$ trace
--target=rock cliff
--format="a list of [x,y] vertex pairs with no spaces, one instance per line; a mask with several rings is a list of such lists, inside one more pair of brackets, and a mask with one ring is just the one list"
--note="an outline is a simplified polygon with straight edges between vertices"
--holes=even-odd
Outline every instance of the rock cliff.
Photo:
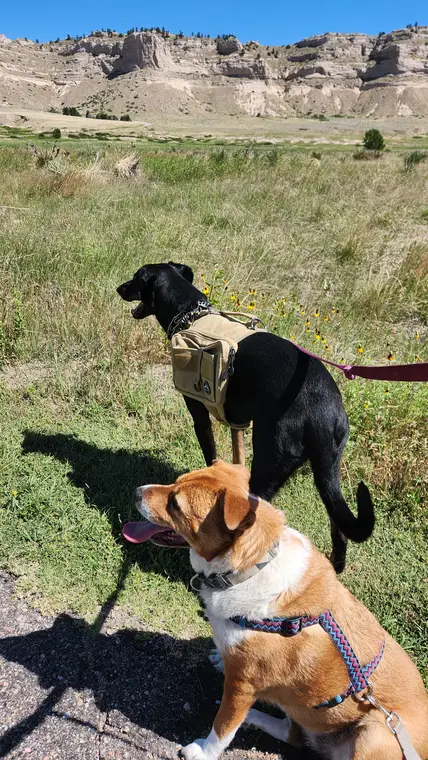
[[0,34],[0,104],[38,109],[59,108],[72,105],[92,113],[101,110],[117,114],[129,113],[132,119],[147,119],[153,114],[202,117],[207,112],[231,115],[248,114],[256,116],[317,116],[348,115],[369,116],[428,115],[428,27],[413,27],[373,37],[363,34],[345,34],[327,33],[284,46],[262,46],[255,42],[242,43],[232,36],[215,39],[177,36],[146,31],[130,34],[126,37],[98,32],[88,38],[39,44],[23,39],[9,40]]

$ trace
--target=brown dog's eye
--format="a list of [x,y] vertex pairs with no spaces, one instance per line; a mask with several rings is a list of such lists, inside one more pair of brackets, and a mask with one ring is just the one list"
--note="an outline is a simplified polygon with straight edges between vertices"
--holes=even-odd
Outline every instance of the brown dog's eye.
[[173,514],[179,512],[180,508],[176,498],[175,494],[171,493],[168,500],[167,507],[167,511],[169,514]]

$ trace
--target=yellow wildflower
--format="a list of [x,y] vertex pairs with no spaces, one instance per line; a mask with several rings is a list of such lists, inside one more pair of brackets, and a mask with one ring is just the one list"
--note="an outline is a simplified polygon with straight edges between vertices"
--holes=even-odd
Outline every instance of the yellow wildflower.
[[389,352],[388,357],[387,356],[389,362],[390,361],[395,361],[395,358],[392,352]]
[[284,317],[286,317],[287,316],[287,312],[284,310],[282,310],[281,316]]
[[324,318],[324,322],[328,322],[329,321],[329,317],[327,314]]
[[12,497],[16,497],[17,496],[17,492],[16,490],[12,490],[11,495],[12,493]]
[[306,333],[310,333],[310,327],[307,326],[305,331]]
[[251,310],[252,310],[256,307],[256,303],[254,301],[250,301],[248,305],[248,309]]
[[368,409],[369,406],[368,402],[365,402],[364,404],[364,408],[367,409]]
[[330,351],[330,347],[329,345],[325,345],[325,347],[324,345],[325,351],[329,352]]
[[321,337],[319,333],[315,335],[315,340],[320,341],[321,339]]
[[323,337],[322,339],[321,337],[321,341],[324,345],[326,343],[326,339]]
[[229,296],[229,298],[231,301],[235,301],[236,299],[236,295],[235,293],[231,293]]
[[310,321],[308,318],[306,321],[306,327],[310,327]]
[[415,355],[415,360],[416,362],[420,362],[421,360],[422,359],[418,356],[420,355]]
[[415,340],[420,340],[420,335],[417,331],[415,335]]
[[204,291],[202,291],[204,295],[208,295],[210,291],[210,289],[207,285],[203,290]]
[[362,345],[360,345],[362,344],[358,345],[357,350],[358,353],[362,354],[364,353],[364,349]]
[[295,336],[292,334],[290,334],[289,338],[292,342],[293,341],[295,340]]

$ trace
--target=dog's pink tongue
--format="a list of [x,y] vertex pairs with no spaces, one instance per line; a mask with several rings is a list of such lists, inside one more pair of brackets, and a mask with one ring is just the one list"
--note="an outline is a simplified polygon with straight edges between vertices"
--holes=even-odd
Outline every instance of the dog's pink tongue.
[[130,522],[124,525],[122,531],[122,535],[130,542],[139,544],[144,542],[151,538],[154,535],[167,531],[169,529],[149,522],[140,521],[138,522]]

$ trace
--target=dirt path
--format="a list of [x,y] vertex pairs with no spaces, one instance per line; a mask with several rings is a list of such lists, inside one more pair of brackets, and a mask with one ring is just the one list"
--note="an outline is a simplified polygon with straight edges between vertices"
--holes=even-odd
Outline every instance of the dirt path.
[[[222,680],[206,659],[212,642],[208,638],[182,642],[167,635],[139,630],[124,625],[124,616],[115,614],[114,599],[107,603],[92,626],[74,616],[63,614],[55,618],[43,616],[14,597],[14,580],[0,570],[0,757],[13,758],[29,757],[35,760],[134,760],[177,758],[179,744],[207,734],[222,690]],[[257,732],[241,730],[230,751],[224,756],[230,760],[277,760],[282,757],[292,760],[309,760],[309,756],[277,743]]]

